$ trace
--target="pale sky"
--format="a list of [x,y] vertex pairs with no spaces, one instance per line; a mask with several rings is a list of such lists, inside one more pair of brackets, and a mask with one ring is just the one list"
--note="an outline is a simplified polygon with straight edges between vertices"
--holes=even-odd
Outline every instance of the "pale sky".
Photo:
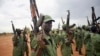
[[[62,24],[61,19],[62,16],[63,18],[66,22],[66,17],[67,13],[66,10],[70,10],[71,13],[70,18],[70,24],[76,23],[78,27],[79,26],[84,24],[88,24],[87,23],[86,19],[87,20],[86,16],[90,17],[89,18],[90,21],[91,19],[91,7],[94,6],[95,8],[96,15],[97,17],[100,16],[100,0],[36,0],[37,5],[39,13],[41,13],[45,15],[49,15],[56,21],[53,24],[53,28],[57,28],[58,23],[60,22],[60,24]],[[30,24],[32,24],[32,20],[30,10],[30,5],[29,0],[0,0],[0,33],[3,32],[12,32],[11,20],[13,21],[16,28],[20,28],[22,29],[26,26],[30,28],[31,30]]]

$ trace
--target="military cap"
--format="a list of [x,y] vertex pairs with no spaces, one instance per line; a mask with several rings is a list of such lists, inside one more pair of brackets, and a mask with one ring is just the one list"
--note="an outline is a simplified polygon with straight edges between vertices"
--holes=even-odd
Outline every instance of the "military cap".
[[66,24],[63,24],[62,27],[63,29],[66,28]]
[[25,27],[24,32],[25,34],[30,33],[31,33],[30,29],[27,27]]
[[44,21],[42,22],[54,21],[52,22],[56,21],[52,19],[49,15],[45,15],[44,17]]
[[22,30],[20,29],[16,29],[17,34],[20,35]]

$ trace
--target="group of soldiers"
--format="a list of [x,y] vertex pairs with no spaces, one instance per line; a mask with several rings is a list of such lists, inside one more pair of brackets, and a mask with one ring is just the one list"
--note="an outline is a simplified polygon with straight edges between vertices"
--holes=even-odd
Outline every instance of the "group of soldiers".
[[[71,37],[72,33],[71,31],[70,33],[68,29],[66,33],[66,26],[65,24],[62,26],[63,30],[57,29],[57,33],[55,30],[51,30],[52,26],[52,22],[56,21],[54,20],[50,17],[51,16],[46,15],[42,17],[44,18],[42,25],[41,26],[41,30],[39,32],[35,33],[34,31],[30,31],[29,28],[25,27],[25,28],[24,30],[16,29],[16,31],[12,22],[12,24],[14,32],[13,43],[13,56],[25,56],[23,55],[30,56],[57,56],[57,47],[60,45],[61,46],[62,56],[71,56],[72,50],[71,51],[72,36]],[[68,31],[68,35],[67,33]],[[39,22],[40,24],[40,21]]]
[[[42,15],[41,13],[40,17],[38,14],[39,19],[38,21],[36,20],[37,16],[31,18],[33,18],[34,28],[33,27],[31,24],[32,30],[32,31],[27,27],[26,26],[23,30],[21,29],[15,29],[13,22],[11,20],[12,24],[12,28],[14,33],[12,40],[13,40],[13,56],[56,56],[58,55],[57,50],[58,47],[60,46],[61,55],[64,56],[71,56],[73,53],[72,49],[72,45],[70,44],[75,44],[73,41],[74,38],[76,43],[76,51],[78,51],[80,55],[84,55],[83,54],[81,51],[83,45],[84,43],[85,49],[85,56],[100,56],[100,44],[99,46],[100,42],[100,23],[98,21],[100,17],[96,18],[95,12],[94,11],[94,7],[92,7],[92,21],[91,25],[88,19],[88,26],[84,25],[81,28],[80,26],[76,27],[76,24],[72,24],[72,25],[69,24],[70,20],[70,12],[68,9],[68,13],[66,23],[65,23],[62,18],[62,20],[63,26],[62,24],[62,29],[60,29],[60,25],[58,25],[58,28],[54,30],[52,30],[52,23],[56,21],[54,20],[48,15]],[[41,27],[41,29],[38,28]]]

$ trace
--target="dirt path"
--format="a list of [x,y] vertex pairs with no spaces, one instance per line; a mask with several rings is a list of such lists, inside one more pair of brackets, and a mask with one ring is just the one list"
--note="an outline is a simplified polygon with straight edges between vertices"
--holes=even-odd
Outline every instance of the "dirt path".
[[1,36],[0,37],[0,56],[12,56],[12,46],[13,48],[12,44],[12,40],[11,36],[13,35],[4,35],[6,36],[3,35]]
[[[0,37],[0,56],[12,56],[13,45],[12,44],[12,35],[3,35],[1,36]],[[74,42],[74,44],[72,44],[73,54],[72,56],[80,56],[79,53],[76,51],[75,52],[76,43],[75,45],[75,40],[73,40]],[[81,56],[85,56],[84,53],[85,55],[85,51],[84,44],[82,50],[83,55],[81,55]],[[58,56],[61,56],[60,48],[58,48],[57,51],[59,54]]]
[[76,46],[75,39],[73,40],[74,44],[72,44],[73,54],[72,56],[85,56],[85,49],[83,44],[82,50],[81,50],[83,55],[79,55],[79,52],[76,51]]

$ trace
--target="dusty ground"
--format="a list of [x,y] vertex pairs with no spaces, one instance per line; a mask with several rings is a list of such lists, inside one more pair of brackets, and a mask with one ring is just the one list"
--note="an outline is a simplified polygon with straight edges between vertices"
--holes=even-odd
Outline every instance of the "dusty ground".
[[13,35],[4,35],[0,36],[0,56],[12,56],[12,46],[13,48],[12,44],[12,40],[11,36]]
[[[0,56],[12,56],[12,48],[13,50],[12,41],[12,35],[11,35],[7,34],[9,35],[4,35],[0,36]],[[80,56],[79,54],[76,50],[75,52],[75,44],[76,43],[72,44],[73,51],[73,55],[71,56]],[[84,56],[85,53],[84,49],[85,51],[84,44],[82,50],[83,55],[80,55],[83,56]],[[59,50],[61,49],[59,48],[58,47],[57,52],[60,54],[57,56],[61,56],[61,54]],[[73,40],[74,42],[76,41],[74,40]]]

